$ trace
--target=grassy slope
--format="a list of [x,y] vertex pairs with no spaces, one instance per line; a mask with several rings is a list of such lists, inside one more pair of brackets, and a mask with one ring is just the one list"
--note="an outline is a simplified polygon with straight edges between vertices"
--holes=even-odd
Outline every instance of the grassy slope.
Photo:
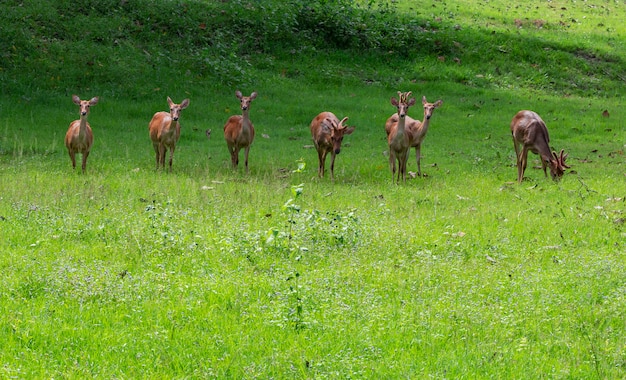
[[[14,95],[0,100],[0,207],[3,260],[1,329],[5,338],[0,355],[5,376],[50,377],[353,377],[620,377],[624,374],[624,164],[624,121],[619,75],[623,75],[623,7],[607,2],[595,8],[587,4],[528,2],[538,8],[509,8],[499,4],[446,5],[434,1],[418,9],[403,8],[445,32],[433,33],[431,51],[404,59],[386,55],[306,50],[292,57],[282,52],[247,58],[253,63],[240,78],[185,74],[175,66],[198,68],[183,58],[153,69],[129,41],[120,48],[87,46],[106,73],[83,84],[78,81],[82,65],[52,66],[62,74],[57,83],[37,85],[4,66],[2,86]],[[387,98],[404,89],[445,101],[436,113],[423,149],[423,167],[430,177],[392,187],[381,130],[386,116],[394,111]],[[519,108],[532,108],[546,118],[555,148],[565,147],[576,170],[557,185],[545,180],[539,171],[528,169],[529,182],[516,186],[508,122]],[[309,148],[308,121],[323,108],[348,116],[357,127],[337,160],[337,181],[315,180],[316,154]],[[261,93],[250,111],[260,136],[252,149],[250,177],[229,171],[227,153],[219,132],[227,116],[238,111],[233,85]],[[147,137],[147,123],[153,111],[165,109],[167,94],[178,101],[189,95],[192,104],[182,115],[183,131],[172,174],[153,173],[153,156]],[[61,138],[76,109],[69,99],[75,84],[82,96],[102,95],[90,118],[97,138],[86,176],[71,173]],[[529,43],[559,51],[548,59],[540,53],[512,65],[508,56]],[[511,20],[546,18],[547,28],[515,27]],[[292,214],[282,206],[292,197],[302,211]],[[600,59],[576,59],[576,50],[595,53]],[[301,157],[308,163],[304,173],[292,173]],[[303,195],[295,197],[290,185],[304,183]],[[59,44],[58,58],[75,47]],[[207,127],[215,132],[210,142],[203,135]],[[143,75],[132,76],[135,63]]]

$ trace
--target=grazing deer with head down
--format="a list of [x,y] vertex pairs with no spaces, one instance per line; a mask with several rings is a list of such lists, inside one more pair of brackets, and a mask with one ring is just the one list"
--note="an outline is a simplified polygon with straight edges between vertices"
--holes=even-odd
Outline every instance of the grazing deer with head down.
[[185,99],[179,104],[174,103],[168,95],[167,100],[170,108],[170,112],[159,112],[155,113],[149,124],[149,132],[155,152],[156,160],[156,169],[159,169],[159,165],[165,168],[165,159],[168,147],[170,151],[169,168],[171,173],[174,153],[176,144],[180,136],[180,125],[179,120],[181,111],[189,106],[189,99]]
[[232,167],[236,170],[239,160],[239,153],[240,149],[244,148],[246,174],[248,171],[248,157],[250,148],[253,141],[255,133],[253,125],[249,117],[249,108],[251,103],[257,96],[257,92],[252,92],[250,96],[243,96],[240,91],[236,91],[235,95],[240,101],[240,106],[242,111],[242,115],[232,115],[227,121],[224,127],[224,134],[231,157]]
[[409,107],[414,105],[416,101],[415,98],[411,98],[411,92],[402,93],[398,91],[399,100],[392,96],[390,103],[397,108],[397,113],[391,116],[386,122],[385,127],[387,134],[389,150],[389,156],[390,168],[392,172],[392,178],[395,182],[396,164],[396,159],[398,162],[398,172],[397,181],[399,184],[401,178],[406,182],[406,166],[411,145],[409,138],[409,133],[406,127],[406,120]]
[[[550,150],[549,143],[549,135],[546,125],[537,113],[526,110],[522,110],[517,113],[512,120],[510,125],[514,145],[516,153],[516,160],[518,171],[518,182],[521,183],[523,179],[523,175],[527,165],[527,155],[529,151],[539,155],[545,176],[547,177],[547,167],[549,164],[552,180],[558,180],[564,174],[564,170],[571,167],[565,164],[566,155],[562,149],[559,155],[555,152]],[[521,152],[519,147],[521,144],[522,147]]]
[[320,178],[324,176],[325,166],[325,160],[328,153],[331,152],[331,163],[330,167],[331,173],[331,177],[334,181],[334,164],[336,155],[340,153],[341,145],[344,135],[349,135],[355,130],[355,126],[345,126],[344,124],[349,118],[345,117],[340,121],[332,112],[322,112],[313,119],[310,125],[310,129],[316,150],[317,150],[319,162],[318,175]]
[[77,95],[73,95],[72,98],[73,102],[80,107],[80,119],[70,123],[65,139],[65,144],[68,150],[69,155],[71,159],[74,170],[76,166],[76,161],[75,157],[76,153],[82,153],[82,172],[85,173],[87,160],[93,143],[93,135],[91,127],[87,121],[87,117],[91,106],[95,105],[98,101],[98,97],[94,97],[90,100],[81,100]]

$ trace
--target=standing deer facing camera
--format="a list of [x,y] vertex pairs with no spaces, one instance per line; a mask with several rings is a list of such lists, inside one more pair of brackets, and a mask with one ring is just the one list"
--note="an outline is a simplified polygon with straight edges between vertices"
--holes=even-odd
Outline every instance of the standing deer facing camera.
[[392,172],[392,180],[395,181],[396,165],[396,158],[398,162],[398,170],[397,183],[402,177],[403,182],[406,181],[406,166],[411,145],[409,138],[409,134],[406,128],[406,124],[407,114],[409,107],[414,105],[416,101],[415,98],[411,98],[411,92],[402,93],[398,91],[399,99],[392,97],[390,103],[397,108],[397,113],[391,116],[387,121],[385,125],[388,140],[390,168]]
[[354,125],[350,127],[343,125],[349,118],[345,117],[340,121],[332,112],[322,112],[313,119],[310,125],[310,129],[316,150],[317,150],[319,162],[318,175],[320,178],[324,176],[325,166],[325,160],[328,153],[331,152],[331,163],[330,167],[331,173],[331,177],[334,181],[334,164],[336,155],[340,153],[341,145],[344,135],[350,135],[355,129]]
[[[424,116],[423,121],[413,119],[407,115],[405,118],[405,128],[408,134],[408,136],[410,147],[415,147],[418,170],[418,176],[422,177],[421,168],[421,145],[428,131],[430,120],[435,108],[441,107],[443,100],[438,100],[434,103],[427,102],[426,97],[423,95],[422,102],[424,109]],[[388,136],[392,128],[399,120],[397,112],[388,119],[385,125],[385,129]]]
[[185,99],[179,104],[174,103],[168,95],[167,100],[170,108],[170,112],[159,112],[155,113],[149,124],[149,134],[152,141],[155,152],[156,160],[156,169],[159,169],[159,165],[165,168],[165,159],[168,147],[170,151],[169,168],[171,173],[174,153],[177,142],[180,136],[180,127],[179,119],[181,110],[187,108],[189,104],[189,99]]
[[65,139],[65,144],[68,150],[69,155],[71,159],[74,170],[76,166],[76,161],[75,157],[76,153],[82,153],[82,172],[85,173],[87,160],[93,143],[93,135],[91,127],[87,121],[87,117],[91,106],[97,104],[98,100],[98,97],[94,97],[90,100],[81,100],[77,95],[73,95],[72,98],[73,102],[80,107],[80,119],[70,123]]
[[[516,159],[518,171],[518,182],[521,183],[523,179],[523,175],[527,165],[527,155],[529,151],[539,155],[545,176],[547,177],[547,166],[550,165],[551,176],[553,180],[557,180],[564,175],[564,170],[571,167],[565,164],[566,155],[562,149],[559,155],[555,152],[550,150],[549,143],[550,140],[547,128],[544,122],[537,113],[527,110],[522,110],[517,113],[512,120],[510,126],[514,145],[516,153]],[[521,152],[520,150],[520,144],[522,147]]]
[[242,111],[242,115],[232,115],[227,121],[224,127],[224,135],[231,157],[232,167],[236,170],[239,160],[239,152],[243,147],[245,156],[245,164],[246,174],[248,171],[248,157],[250,148],[254,138],[255,131],[252,123],[249,117],[249,108],[252,101],[257,97],[257,92],[252,92],[251,96],[243,96],[240,91],[236,91],[235,95],[240,101],[240,107]]

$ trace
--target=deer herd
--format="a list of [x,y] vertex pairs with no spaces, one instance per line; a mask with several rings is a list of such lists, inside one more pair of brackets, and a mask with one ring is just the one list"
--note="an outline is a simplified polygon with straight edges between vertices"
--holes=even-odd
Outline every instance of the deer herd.
[[[398,99],[391,97],[390,103],[398,111],[387,119],[384,127],[387,137],[390,168],[393,182],[406,182],[408,156],[412,147],[416,149],[417,175],[422,176],[420,161],[421,155],[421,145],[426,135],[434,109],[443,105],[442,99],[430,104],[425,96],[421,97],[424,110],[423,120],[419,121],[408,116],[408,109],[416,104],[416,99],[411,96],[411,92],[398,92]],[[562,149],[559,154],[550,150],[548,130],[545,123],[537,113],[527,110],[521,110],[513,117],[510,126],[515,151],[518,174],[517,179],[521,184],[527,164],[528,150],[538,155],[546,178],[548,165],[553,179],[558,180],[570,166],[565,164],[566,155]],[[318,174],[320,178],[324,176],[326,156],[331,153],[330,173],[333,180],[336,155],[340,153],[343,137],[354,132],[355,126],[345,126],[348,116],[340,120],[335,114],[325,111],[317,115],[310,123],[310,130],[319,161]],[[180,136],[181,126],[179,120],[181,111],[189,106],[189,99],[185,99],[178,105],[168,96],[169,112],[156,112],[149,123],[149,134],[155,152],[156,168],[165,167],[166,152],[170,151],[169,168],[171,172],[175,148]],[[240,150],[244,149],[245,169],[247,173],[249,152],[255,136],[254,127],[249,117],[250,105],[257,96],[257,92],[252,92],[250,96],[244,96],[239,90],[234,94],[239,100],[242,114],[229,117],[224,126],[224,137],[231,156],[231,162],[234,169],[238,167]],[[65,139],[65,142],[74,170],[76,166],[76,153],[82,154],[82,172],[85,173],[87,160],[93,143],[93,133],[87,118],[91,106],[98,104],[98,96],[88,100],[81,100],[77,95],[73,95],[72,100],[79,108],[80,118],[70,123]],[[398,167],[396,178],[396,160]]]

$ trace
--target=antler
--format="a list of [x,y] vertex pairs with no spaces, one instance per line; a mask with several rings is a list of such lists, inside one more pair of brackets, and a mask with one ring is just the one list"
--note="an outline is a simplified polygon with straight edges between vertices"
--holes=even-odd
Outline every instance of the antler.
[[349,117],[345,117],[338,123],[337,123],[333,120],[330,118],[326,118],[325,121],[329,123],[334,129],[344,129],[348,127],[342,124],[349,119],[347,118]]
[[558,166],[563,170],[572,167],[564,163],[569,154],[565,154],[563,148],[557,156],[557,153],[553,151],[552,153],[553,157],[556,161]]
[[560,151],[559,160],[558,159],[559,163],[563,168],[569,168],[572,167],[566,164],[565,165],[565,161],[568,156],[568,154],[564,154],[564,150],[563,149]]
[[343,129],[348,127],[342,124],[349,119],[347,118],[349,117],[344,117],[339,123],[337,126],[338,129]]
[[411,96],[412,92],[411,91],[404,93],[400,93],[402,92],[398,91],[399,99],[400,97],[399,101],[402,103],[407,103],[409,99]]

